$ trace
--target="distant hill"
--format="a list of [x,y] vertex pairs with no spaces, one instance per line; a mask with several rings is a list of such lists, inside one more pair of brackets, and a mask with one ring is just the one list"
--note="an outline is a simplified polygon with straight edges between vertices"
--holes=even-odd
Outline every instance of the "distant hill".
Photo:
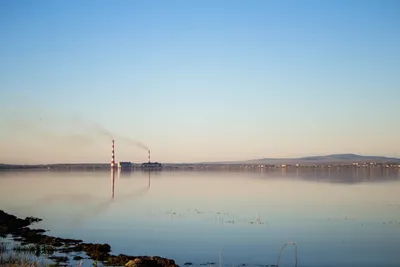
[[212,162],[204,163],[205,164],[350,164],[354,162],[360,162],[358,163],[368,162],[391,163],[396,163],[400,164],[400,159],[398,158],[378,156],[366,156],[354,154],[333,154],[329,155],[319,156],[314,156],[294,158],[266,158],[241,161]]

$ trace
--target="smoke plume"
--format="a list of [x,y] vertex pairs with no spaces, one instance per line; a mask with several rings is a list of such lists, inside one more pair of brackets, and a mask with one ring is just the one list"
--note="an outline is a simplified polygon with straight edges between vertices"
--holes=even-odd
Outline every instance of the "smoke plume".
[[100,135],[113,139],[113,134],[107,129],[98,123],[91,121],[87,121],[80,117],[77,117],[76,120],[77,124],[85,128],[89,128],[89,130]]
[[106,136],[111,139],[113,139],[113,137],[112,133],[103,127],[99,124],[93,122],[91,125],[95,131],[96,130],[99,134]]
[[147,151],[150,149],[144,144],[140,142],[134,140],[127,137],[121,136],[119,136],[119,139],[123,142],[130,145],[133,145],[141,149],[143,149]]
[[85,125],[97,133],[107,137],[111,139],[115,139],[119,141],[128,145],[132,145],[144,150],[148,151],[149,149],[146,145],[141,142],[135,140],[131,138],[118,134],[114,134],[110,131],[101,125],[95,122],[91,121],[86,121],[86,122],[81,118],[77,118],[80,123]]
[[[95,150],[104,139],[110,140],[115,139],[120,147],[127,146],[133,146],[148,151],[149,149],[147,145],[132,138],[115,133],[113,129],[108,129],[99,123],[84,117],[79,114],[57,114],[44,110],[36,110],[31,112],[20,113],[11,119],[0,120],[0,128],[2,128],[2,140],[0,140],[0,150],[12,151],[6,155],[0,155],[0,161],[19,163],[54,163],[56,160],[61,161],[88,160],[84,158],[92,158]],[[72,155],[71,150],[79,151],[79,156]],[[35,156],[35,151],[39,151],[40,158]]]

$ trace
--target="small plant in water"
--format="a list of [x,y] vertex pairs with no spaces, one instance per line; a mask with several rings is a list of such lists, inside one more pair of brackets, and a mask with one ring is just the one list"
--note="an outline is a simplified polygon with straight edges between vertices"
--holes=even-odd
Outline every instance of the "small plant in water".
[[0,254],[2,254],[9,251],[11,247],[11,243],[5,239],[3,238],[1,238],[0,241]]
[[35,259],[35,261],[30,261],[22,256],[20,255],[11,254],[11,255],[4,256],[6,255],[0,255],[0,266],[7,267],[15,266],[16,267],[34,267],[38,266],[38,264]]

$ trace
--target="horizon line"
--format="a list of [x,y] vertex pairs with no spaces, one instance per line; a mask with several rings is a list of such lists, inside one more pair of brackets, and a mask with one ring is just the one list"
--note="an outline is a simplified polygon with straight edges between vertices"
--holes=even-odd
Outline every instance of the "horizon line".
[[[336,154],[329,154],[310,156],[293,157],[271,158],[266,158],[268,157],[263,158],[240,160],[233,160],[211,161],[185,162],[168,162],[162,164],[236,164],[240,164],[247,163],[251,164],[250,162],[254,161],[269,160],[273,160],[277,161],[282,160],[307,160],[307,158],[318,157],[322,158],[324,157],[337,156],[341,156],[345,155],[357,157],[365,157],[380,158],[387,159],[400,160],[399,157],[388,156],[372,155],[366,155],[351,153],[340,153]],[[100,164],[102,165],[107,164],[111,164],[106,162],[78,162],[72,163],[74,162],[54,163],[29,163],[31,164],[23,163],[4,163],[3,161],[0,165],[23,165],[27,166],[44,165],[49,165],[82,164]],[[134,164],[141,164],[146,162],[137,163],[131,162]],[[118,162],[124,162],[123,160]]]

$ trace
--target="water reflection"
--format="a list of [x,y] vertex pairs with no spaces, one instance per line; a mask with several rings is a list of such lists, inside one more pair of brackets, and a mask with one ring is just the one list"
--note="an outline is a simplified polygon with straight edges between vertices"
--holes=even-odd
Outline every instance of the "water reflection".
[[[310,170],[290,168],[243,172],[201,171],[164,171],[160,172],[138,171],[88,171],[62,172],[50,171],[0,172],[0,202],[5,210],[20,216],[33,216],[44,218],[43,228],[51,230],[51,235],[82,239],[88,242],[110,243],[115,254],[162,255],[176,260],[181,266],[190,261],[196,267],[207,261],[218,261],[218,250],[223,250],[224,262],[232,262],[237,266],[243,263],[250,267],[276,263],[279,248],[288,241],[295,241],[299,246],[299,258],[303,266],[398,266],[393,264],[398,258],[397,244],[400,225],[399,170],[351,168],[347,170],[327,169]],[[280,264],[294,259],[285,249]],[[17,209],[33,203],[37,206],[30,210]]]
[[114,190],[115,180],[115,171],[112,167],[111,169],[111,197],[113,201],[114,199],[114,194],[115,188]]
[[131,169],[123,169],[119,168],[117,172],[118,178],[119,181],[122,178],[126,178],[131,177],[131,176],[133,172],[133,170]]
[[[222,170],[174,170],[150,171],[152,176],[157,176],[163,173],[223,173],[237,173],[261,175],[266,178],[275,178],[279,177],[296,178],[310,181],[322,181],[336,183],[343,183],[347,184],[365,182],[369,182],[396,181],[400,180],[400,168],[387,168],[383,167],[369,168],[358,167],[340,168],[307,168],[285,167],[287,168],[265,169],[258,169],[232,170],[228,169]],[[100,176],[105,170],[87,169],[85,171],[61,170],[34,171],[30,170],[6,170],[0,171],[0,179],[20,177],[26,178],[35,177],[39,174],[43,177],[55,177],[59,178],[66,177],[71,177],[71,172],[74,175],[83,174],[89,176]],[[116,169],[118,181],[122,179],[133,178],[137,175],[133,174],[139,172],[147,174],[149,171],[134,171],[130,169]]]
[[379,182],[400,181],[400,168],[341,168],[343,169],[331,168],[317,169],[312,168],[308,169],[288,168],[281,168],[283,169],[278,169],[255,171],[252,173],[260,173],[265,178],[274,178],[278,177],[287,178],[292,178],[310,181],[337,183],[352,184],[369,182]]
[[[115,200],[115,176],[115,170],[111,169],[111,174],[110,178],[111,182],[111,195],[113,200]],[[130,169],[124,170],[118,169],[117,173],[118,179],[119,180],[122,178],[120,177],[127,178],[131,176],[133,171]],[[151,182],[151,171],[147,171],[148,175],[148,185],[146,190],[139,190],[148,192],[150,190]],[[131,197],[133,195],[131,194],[126,194],[128,195],[123,195],[122,198],[119,198],[120,200],[123,199],[122,200],[127,197]]]
[[101,214],[109,209],[113,202],[119,201],[120,202],[124,202],[130,200],[135,200],[143,196],[148,193],[150,189],[150,185],[151,177],[150,170],[148,173],[148,183],[147,187],[136,188],[129,193],[120,195],[115,195],[115,171],[119,177],[123,176],[127,177],[131,175],[132,170],[125,170],[121,171],[120,168],[117,172],[115,169],[111,169],[110,174],[110,182],[111,196],[111,200],[102,201],[97,205],[94,208],[85,210],[83,214],[81,214],[73,218],[71,222],[72,225],[76,226],[84,222],[85,220]]

